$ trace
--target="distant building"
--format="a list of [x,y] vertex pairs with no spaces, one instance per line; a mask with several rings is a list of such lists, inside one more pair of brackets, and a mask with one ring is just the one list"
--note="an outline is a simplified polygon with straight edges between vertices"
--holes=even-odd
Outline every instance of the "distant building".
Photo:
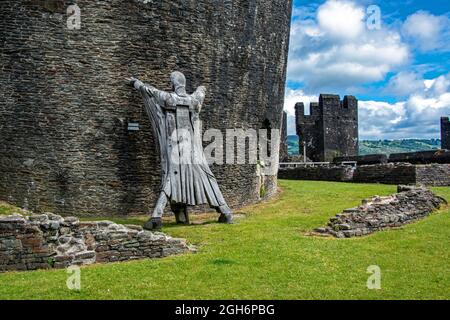
[[450,150],[450,122],[449,117],[442,117],[441,120],[441,148]]
[[353,156],[358,155],[358,102],[356,98],[352,96],[345,96],[342,102],[338,95],[320,94],[319,103],[311,103],[310,108],[310,115],[305,115],[304,102],[297,103],[295,107],[296,111],[296,130],[299,137],[299,148],[302,153],[304,148],[303,143],[306,145],[306,156],[315,162],[332,161],[334,157],[343,156]]

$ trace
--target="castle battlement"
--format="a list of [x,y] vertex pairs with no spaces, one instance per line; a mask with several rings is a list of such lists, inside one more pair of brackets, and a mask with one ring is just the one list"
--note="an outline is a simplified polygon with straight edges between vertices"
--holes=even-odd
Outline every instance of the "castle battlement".
[[357,114],[358,104],[357,99],[353,96],[344,96],[343,100],[341,100],[339,95],[321,94],[319,98],[319,102],[310,102],[310,114],[305,114],[305,106],[303,102],[300,102],[295,105],[296,115],[300,121],[310,121],[315,120],[319,117],[326,116],[332,113],[339,114],[344,117],[353,117]]
[[319,102],[310,102],[310,114],[306,116],[304,103],[300,102],[295,105],[297,134],[300,138],[300,143],[306,142],[307,156],[314,161],[331,161],[335,156],[344,155],[358,155],[358,100],[353,96],[346,96],[341,100],[339,95],[329,94],[321,94],[319,98]]

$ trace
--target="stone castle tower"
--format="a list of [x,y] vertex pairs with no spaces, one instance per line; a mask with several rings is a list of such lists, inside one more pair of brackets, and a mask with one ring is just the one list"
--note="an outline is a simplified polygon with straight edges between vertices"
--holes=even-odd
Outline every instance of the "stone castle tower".
[[[238,128],[281,128],[292,0],[106,0],[102,1],[76,0],[80,9],[81,29],[68,29],[68,6],[75,2],[66,0],[1,0],[0,5],[0,163],[0,199],[40,212],[49,211],[62,214],[100,215],[144,213],[151,210],[159,190],[160,177],[159,158],[148,119],[143,109],[142,98],[125,85],[124,79],[132,75],[165,90],[170,90],[169,74],[177,69],[186,75],[189,93],[199,85],[206,85],[207,95],[201,115],[204,130],[214,128],[222,130]],[[232,207],[259,201],[261,187],[256,164],[236,165],[211,166],[227,201]],[[264,179],[266,194],[273,194],[276,189],[276,175]],[[128,131],[128,123],[139,123],[139,131]]]
[[444,149],[450,150],[450,121],[449,117],[442,117],[441,120],[441,148]]
[[341,156],[349,156],[358,155],[358,102],[356,98],[352,96],[345,96],[342,102],[338,95],[320,94],[319,103],[310,103],[310,115],[305,115],[305,111],[304,102],[297,103],[295,107],[296,117],[296,130],[299,137],[299,148],[302,153],[304,141],[306,145],[306,154],[312,161],[317,162],[332,161],[334,157]]
[[279,156],[280,162],[287,161],[289,156],[288,151],[288,144],[287,137],[288,139],[287,128],[287,112],[283,111],[282,119],[281,132],[280,147]]

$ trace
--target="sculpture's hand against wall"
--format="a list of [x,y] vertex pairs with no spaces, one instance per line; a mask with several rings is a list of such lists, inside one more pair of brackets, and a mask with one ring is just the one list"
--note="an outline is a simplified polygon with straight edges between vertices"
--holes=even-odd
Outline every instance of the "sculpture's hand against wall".
[[133,77],[129,77],[131,78],[126,78],[126,81],[127,85],[134,87],[134,83],[139,80]]
[[137,90],[138,90],[143,86],[145,86],[143,82],[142,82],[136,78],[132,77],[126,79],[128,85],[132,86],[133,87]]

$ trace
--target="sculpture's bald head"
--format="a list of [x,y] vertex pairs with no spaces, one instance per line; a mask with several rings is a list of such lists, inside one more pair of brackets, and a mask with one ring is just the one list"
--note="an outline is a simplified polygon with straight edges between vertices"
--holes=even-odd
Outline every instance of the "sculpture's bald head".
[[186,79],[183,73],[179,72],[180,71],[176,71],[171,73],[171,80],[174,90],[174,91],[178,93],[181,89],[181,91],[185,91],[186,83]]

